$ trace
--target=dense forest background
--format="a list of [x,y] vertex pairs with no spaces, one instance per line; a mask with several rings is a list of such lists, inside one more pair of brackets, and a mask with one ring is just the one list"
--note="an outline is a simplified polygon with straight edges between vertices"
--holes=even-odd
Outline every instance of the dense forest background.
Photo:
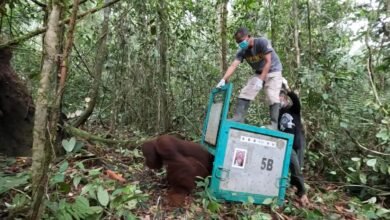
[[[11,66],[19,78],[18,83],[26,89],[25,93],[31,95],[35,111],[32,156],[32,187],[22,188],[31,181],[27,171],[12,176],[3,172],[0,177],[8,184],[0,184],[0,192],[6,203],[0,204],[2,215],[10,217],[25,216],[30,205],[41,210],[45,219],[76,218],[74,212],[58,211],[62,208],[81,203],[92,210],[78,218],[97,216],[114,219],[123,216],[143,217],[153,215],[155,219],[165,219],[158,205],[154,204],[155,209],[149,209],[143,205],[149,188],[141,187],[142,195],[137,181],[146,177],[133,174],[142,171],[142,158],[137,147],[144,140],[162,133],[177,133],[193,141],[199,141],[209,94],[216,85],[234,56],[237,48],[232,35],[237,27],[246,26],[254,36],[265,36],[271,41],[283,64],[283,73],[293,89],[299,92],[307,142],[305,156],[305,172],[311,201],[322,208],[301,209],[290,206],[282,210],[273,207],[268,209],[256,207],[250,204],[223,206],[199,191],[197,207],[173,215],[184,215],[191,219],[198,210],[204,218],[223,218],[230,215],[240,219],[285,218],[291,217],[312,219],[324,217],[370,219],[389,218],[390,170],[390,0],[384,0],[230,0],[167,1],[85,0],[46,1],[42,0],[6,0],[0,2],[1,60],[12,52]],[[121,170],[132,184],[125,186],[116,194],[112,193],[114,183],[97,178],[104,173],[100,167]],[[247,123],[257,125],[267,124],[268,108],[262,104],[263,95],[251,105]],[[249,65],[242,64],[232,78],[235,95],[250,74]],[[73,159],[91,154],[103,157],[102,162],[88,166],[80,162],[87,159]],[[9,158],[2,159],[2,164],[11,166],[16,163],[19,169],[28,161]],[[41,189],[44,196],[48,189],[53,193],[40,199],[28,195]],[[57,131],[57,122],[66,125],[60,135]],[[126,160],[108,156],[107,152],[123,156]],[[39,186],[45,178],[49,183],[48,188]],[[1,112],[6,107],[0,106],[0,117],[8,117]],[[65,150],[67,155],[55,157]],[[55,145],[61,149],[50,150]]]

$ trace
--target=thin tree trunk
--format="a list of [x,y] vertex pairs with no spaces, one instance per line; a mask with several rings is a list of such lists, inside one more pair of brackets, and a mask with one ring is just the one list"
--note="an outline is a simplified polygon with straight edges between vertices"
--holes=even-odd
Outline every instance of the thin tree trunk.
[[298,8],[299,4],[299,0],[294,0],[293,3],[293,8],[294,26],[294,44],[296,55],[296,68],[299,69],[301,64],[300,57],[299,39],[299,13]]
[[69,28],[66,39],[65,49],[62,56],[61,65],[60,79],[59,86],[57,93],[57,101],[56,105],[57,104],[62,100],[62,97],[64,90],[68,72],[68,58],[71,53],[72,48],[73,44],[73,36],[75,31],[76,25],[77,14],[78,10],[79,0],[74,0],[72,11],[72,14],[70,19]]
[[[386,12],[386,17],[390,17],[390,0],[385,0]],[[388,20],[387,20],[385,25],[386,29],[385,35],[389,38],[390,36],[390,21]]]
[[[275,25],[276,27],[274,20],[275,22],[275,14],[273,6],[273,2],[275,2],[272,0],[268,0],[268,4],[269,8],[268,6],[270,17],[270,24],[271,28],[270,26],[271,32],[271,40],[272,44],[275,44],[276,40],[276,32]],[[277,5],[277,2],[276,3]]]
[[220,4],[219,5],[219,26],[221,42],[220,63],[221,71],[222,75],[226,72],[227,68],[227,30],[226,32],[227,26],[227,6],[228,0],[221,0]]
[[[108,33],[109,21],[110,8],[104,8],[104,19],[102,25],[101,33],[99,37],[97,51],[96,49],[94,69],[95,74],[93,83],[90,94],[91,99],[86,109],[76,121],[74,124],[75,127],[78,127],[86,122],[86,121],[92,113],[96,104],[98,99],[99,91],[104,64],[106,60],[108,52],[107,45],[107,37]],[[105,0],[106,5],[109,0]]]
[[48,122],[48,106],[53,97],[50,97],[50,94],[54,94],[56,88],[51,86],[51,80],[53,79],[55,72],[58,42],[59,20],[61,7],[57,1],[53,1],[50,10],[50,14],[48,18],[48,27],[45,35],[43,47],[44,53],[44,59],[41,72],[41,78],[37,96],[35,116],[33,136],[32,163],[31,169],[32,175],[32,197],[33,201],[30,213],[30,219],[40,219],[43,209],[43,203],[42,201],[47,187],[48,175],[48,169],[51,159],[52,152],[50,148],[51,145],[47,130]]
[[166,4],[165,0],[160,0],[158,4],[158,12],[159,16],[158,17],[159,21],[158,44],[159,58],[158,65],[159,69],[158,74],[159,74],[158,81],[159,88],[158,95],[158,119],[157,121],[158,125],[157,127],[159,132],[164,132],[168,130],[170,126],[170,119],[168,106],[168,99],[167,86],[169,82],[167,75],[167,38],[166,34],[168,31]]
[[371,86],[376,100],[379,105],[382,106],[382,104],[377,91],[375,82],[373,69],[372,58],[372,50],[370,45],[369,44],[369,38],[370,38],[369,34],[371,30],[368,27],[368,31],[367,29],[365,37],[365,42],[367,49],[368,54],[367,65],[367,71]]
[[311,70],[312,66],[312,41],[311,24],[311,16],[310,12],[311,13],[309,0],[306,1],[307,7],[307,17],[308,29],[309,47],[309,51],[308,55],[309,59],[309,67]]
[[[57,142],[58,134],[57,127],[58,129],[57,123],[58,124],[61,112],[61,104],[68,72],[68,65],[69,67],[68,60],[69,56],[70,56],[73,45],[73,36],[75,31],[78,8],[79,4],[79,0],[74,0],[73,5],[72,12],[66,37],[66,40],[60,62],[59,71],[60,71],[58,85],[54,102],[50,110],[50,119],[49,124],[51,143],[53,143],[56,154],[60,152],[57,146],[59,142]],[[61,33],[64,34],[63,30]]]

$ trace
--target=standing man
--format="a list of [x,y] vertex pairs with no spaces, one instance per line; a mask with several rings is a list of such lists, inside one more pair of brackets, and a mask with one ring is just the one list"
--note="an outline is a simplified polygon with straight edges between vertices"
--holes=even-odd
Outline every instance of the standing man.
[[254,75],[249,78],[245,87],[242,89],[238,99],[234,115],[232,121],[244,122],[245,116],[248,110],[250,103],[264,86],[267,100],[270,107],[271,129],[277,129],[280,106],[279,94],[282,86],[282,65],[278,56],[273,49],[270,43],[266,38],[262,37],[255,38],[250,35],[249,31],[245,28],[240,28],[235,32],[234,36],[237,43],[240,48],[239,49],[234,60],[229,67],[220,82],[218,83],[217,87],[222,87],[234,72],[239,64],[245,59],[253,69]]
[[283,85],[284,89],[280,93],[281,108],[279,118],[279,124],[278,129],[281,131],[295,135],[294,136],[293,149],[291,155],[290,163],[291,179],[290,181],[291,185],[297,188],[296,196],[297,195],[302,206],[306,206],[309,205],[309,201],[306,192],[302,170],[303,164],[304,151],[305,141],[301,119],[301,105],[298,96],[292,91],[289,88],[287,81],[283,77]]

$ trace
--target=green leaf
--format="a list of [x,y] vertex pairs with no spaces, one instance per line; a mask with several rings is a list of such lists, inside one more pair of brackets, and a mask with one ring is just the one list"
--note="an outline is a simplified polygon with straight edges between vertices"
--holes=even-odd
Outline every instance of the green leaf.
[[118,189],[114,190],[114,192],[110,195],[115,196],[123,192],[123,189]]
[[93,187],[92,189],[88,191],[88,194],[90,198],[97,199],[96,192],[96,191]]
[[89,210],[90,210],[89,203],[88,199],[82,196],[78,196],[75,201],[75,203],[73,203],[70,211],[75,218],[84,219],[89,215],[91,214]]
[[75,165],[78,167],[82,170],[85,170],[85,168],[82,162],[79,162]]
[[366,164],[370,167],[374,167],[376,165],[377,159],[375,158],[373,159],[371,159],[367,160]]
[[60,182],[59,184],[58,182],[58,190],[65,194],[70,192],[71,188],[70,185],[64,182]]
[[60,174],[61,173],[65,172],[68,168],[69,164],[67,161],[65,161],[60,165],[59,170]]
[[93,186],[90,184],[86,184],[88,185],[85,185],[82,189],[80,194],[82,195],[91,191],[92,189],[93,191]]
[[361,160],[361,158],[355,157],[354,157],[350,159],[353,160],[351,161],[357,162]]
[[386,141],[390,139],[390,135],[386,128],[382,129],[376,134],[376,137],[382,139],[384,141]]
[[66,212],[62,212],[61,215],[58,216],[58,219],[61,220],[72,220],[72,216]]
[[73,203],[75,204],[71,204],[66,207],[66,209],[65,209],[67,213],[71,214],[75,220],[79,220],[83,218],[83,214],[80,213],[83,212],[78,209],[76,208],[78,208],[77,203]]
[[62,172],[61,174],[56,174],[53,178],[53,182],[54,184],[62,182],[64,182],[65,178],[65,176]]
[[340,127],[344,128],[348,128],[348,124],[344,122],[341,122],[340,125]]
[[73,183],[73,184],[76,189],[81,180],[81,177],[80,176],[76,176],[75,178],[74,176]]
[[98,169],[93,169],[89,171],[89,176],[95,176],[100,174],[100,170],[103,168],[96,168]]
[[[30,177],[28,174],[23,172],[24,173],[20,173],[14,176],[1,176],[0,179],[0,194],[4,193],[13,188],[16,188],[23,185],[27,184]],[[390,168],[389,166],[389,170],[390,172]]]
[[366,174],[362,173],[359,174],[359,178],[361,182],[361,183],[366,184],[367,182],[367,178]]
[[263,204],[268,205],[270,205],[273,201],[273,199],[271,198],[266,198],[263,202]]
[[371,197],[371,198],[367,200],[362,202],[363,203],[375,204],[377,200],[377,198],[375,197]]
[[91,206],[90,209],[91,212],[96,213],[101,213],[103,210],[103,208],[99,206]]
[[135,209],[137,205],[138,201],[136,200],[131,200],[127,202],[125,207],[130,210]]
[[63,140],[62,141],[62,145],[63,147],[68,153],[72,151],[74,148],[76,144],[76,140],[73,136],[69,141],[65,139]]
[[99,202],[102,206],[107,206],[109,202],[109,195],[108,193],[103,187],[99,186],[98,189],[97,193],[97,197]]
[[73,150],[74,152],[78,152],[82,149],[80,148],[83,148],[85,144],[83,142],[79,141],[77,141]]
[[133,152],[133,156],[138,158],[142,158],[144,156],[142,155],[141,155],[139,150],[138,149],[134,149]]
[[95,6],[100,7],[104,4],[104,1],[102,0],[98,0],[97,3],[98,4]]
[[12,203],[16,208],[20,208],[26,205],[28,201],[28,197],[26,195],[22,194],[16,194],[14,198],[12,199]]
[[220,207],[220,206],[217,202],[213,201],[210,201],[207,207],[207,209],[213,213],[215,213],[219,211]]
[[383,162],[381,164],[380,162],[380,167],[379,168],[381,173],[386,175],[387,173],[387,164]]
[[336,175],[338,173],[335,171],[330,171],[329,173],[333,175]]
[[378,217],[383,217],[386,215],[384,214],[390,213],[390,210],[388,209],[383,208],[379,208],[376,213],[377,216],[378,214]]
[[259,212],[261,213],[257,213],[253,215],[252,215],[250,219],[253,220],[271,220],[272,218],[272,216],[270,214],[266,213],[265,213]]
[[255,201],[253,197],[252,196],[248,196],[248,202],[249,204],[253,204]]
[[76,202],[79,206],[86,207],[86,208],[89,207],[89,203],[88,199],[83,196],[79,196],[76,198]]

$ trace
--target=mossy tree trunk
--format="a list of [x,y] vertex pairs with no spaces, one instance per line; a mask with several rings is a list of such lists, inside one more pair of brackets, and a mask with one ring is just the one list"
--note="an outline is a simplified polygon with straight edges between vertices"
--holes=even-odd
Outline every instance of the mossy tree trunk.
[[30,213],[30,219],[40,219],[43,209],[43,203],[42,201],[47,187],[48,177],[48,171],[52,155],[52,151],[48,129],[49,122],[48,119],[48,107],[54,98],[50,96],[55,93],[55,88],[51,82],[55,76],[59,38],[58,34],[61,10],[60,2],[53,0],[49,8],[49,15],[47,25],[47,30],[45,34],[43,48],[44,56],[39,87],[37,95],[34,127],[33,136],[32,163],[31,171],[32,173],[32,205]]

